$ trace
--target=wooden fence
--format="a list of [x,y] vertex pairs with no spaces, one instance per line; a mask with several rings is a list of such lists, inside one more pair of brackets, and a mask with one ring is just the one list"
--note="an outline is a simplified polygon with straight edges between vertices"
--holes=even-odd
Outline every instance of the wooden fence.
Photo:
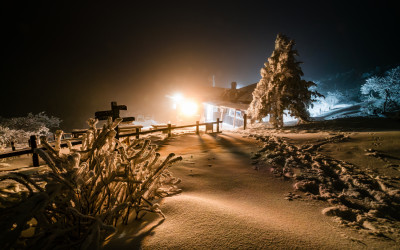
[[167,124],[166,128],[162,128],[149,130],[145,131],[141,131],[138,129],[133,133],[120,134],[119,136],[120,138],[125,137],[131,137],[135,136],[136,139],[139,139],[141,134],[142,135],[158,132],[166,132],[170,138],[172,134],[172,130],[192,127],[196,127],[196,134],[199,134],[199,127],[201,126],[205,126],[205,128],[206,132],[210,130],[214,133],[214,124],[216,124],[216,132],[219,133],[220,131],[220,126],[219,126],[222,121],[220,121],[218,117],[216,122],[200,123],[198,122],[200,121],[196,121],[196,124],[179,126],[172,126],[171,124]]
[[[150,130],[142,131],[136,127],[135,132],[130,133],[126,130],[124,134],[119,132],[124,129],[118,129],[116,138],[128,137],[128,142],[130,137],[134,137],[138,140],[142,134],[143,135],[158,132],[164,132],[168,134],[168,138],[172,136],[172,130],[177,129],[196,127],[196,134],[199,134],[200,129],[198,128],[201,126],[205,126],[205,132],[209,131],[214,132],[214,126],[216,123],[216,132],[219,133],[220,131],[220,125],[222,122],[217,118],[216,122],[199,123],[199,120],[195,124],[180,126],[174,126],[168,123],[165,128],[154,129]],[[36,136],[32,135],[29,140],[29,148],[15,150],[15,147],[13,147],[13,151],[1,154],[0,155],[0,159],[8,158],[28,154],[32,154],[32,160],[35,167],[39,166],[39,155],[33,152],[37,148],[45,149],[43,146],[39,145]],[[67,147],[66,141],[70,141],[72,145],[78,145],[82,143],[82,140],[79,138],[72,138],[68,139],[62,140],[61,147]],[[75,133],[75,136],[79,136],[80,134],[84,134],[87,130],[79,130],[79,133]]]

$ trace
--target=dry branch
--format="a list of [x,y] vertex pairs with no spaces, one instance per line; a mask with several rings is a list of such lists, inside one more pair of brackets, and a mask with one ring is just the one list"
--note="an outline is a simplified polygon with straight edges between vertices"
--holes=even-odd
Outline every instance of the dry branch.
[[[73,150],[70,144],[70,154],[60,154],[60,147],[62,131],[57,131],[55,149],[44,140],[42,142],[47,150],[35,149],[37,153],[46,161],[51,171],[43,174],[37,174],[31,177],[19,174],[15,174],[0,179],[0,183],[5,180],[12,181],[21,186],[21,190],[0,189],[0,249],[26,247],[31,247],[47,249],[60,248],[67,248],[96,249],[100,247],[103,240],[111,233],[115,231],[114,225],[121,221],[126,224],[133,213],[137,219],[140,211],[157,213],[164,217],[157,203],[152,202],[155,198],[173,194],[182,191],[175,186],[181,181],[172,176],[168,168],[182,159],[171,154],[163,161],[159,160],[160,156],[149,140],[136,140],[129,147],[114,138],[116,133],[114,129],[119,124],[120,118],[115,121],[108,120],[99,134],[95,128],[97,120],[91,118],[88,122],[90,128],[85,135],[83,144],[79,151]],[[31,230],[30,235],[26,237],[27,229]]]

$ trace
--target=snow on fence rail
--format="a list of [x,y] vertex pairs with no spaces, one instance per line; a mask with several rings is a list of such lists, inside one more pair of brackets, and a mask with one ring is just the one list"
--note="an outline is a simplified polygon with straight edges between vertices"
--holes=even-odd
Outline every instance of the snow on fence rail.
[[[198,128],[201,126],[205,126],[205,132],[210,131],[214,132],[214,124],[216,124],[216,132],[219,133],[220,131],[220,123],[222,123],[218,117],[216,122],[211,122],[201,123],[197,120],[195,124],[179,126],[175,126],[171,124],[166,124],[164,128],[160,128],[143,131],[137,126],[133,126],[121,127],[117,128],[117,133],[116,138],[128,137],[128,141],[129,143],[129,138],[134,136],[137,140],[142,135],[158,132],[164,132],[168,134],[168,138],[172,136],[172,130],[192,127],[196,127],[196,134],[199,134],[200,129]],[[8,158],[28,154],[32,154],[32,160],[35,167],[39,166],[39,158],[38,154],[33,152],[36,148],[40,148],[46,150],[44,147],[39,144],[36,136],[32,135],[29,140],[29,148],[25,148],[16,150],[13,147],[13,151],[5,153],[0,154],[0,159]],[[67,141],[71,142],[72,145],[77,145],[82,144],[82,140],[78,137],[84,134],[88,130],[85,129],[75,130],[71,133],[74,138],[62,140],[61,147],[68,147]],[[136,130],[132,134],[131,130]]]
[[[38,155],[33,151],[37,148],[41,148],[40,149],[46,150],[43,146],[39,145],[38,146],[38,141],[36,135],[32,135],[29,140],[28,143],[30,147],[17,150],[14,150],[10,152],[0,154],[0,159],[7,158],[24,155],[27,154],[32,154],[33,166],[39,166],[39,160]],[[67,147],[67,145],[66,141],[70,141],[72,145],[78,145],[82,143],[80,139],[68,139],[66,140],[62,140],[61,147]]]

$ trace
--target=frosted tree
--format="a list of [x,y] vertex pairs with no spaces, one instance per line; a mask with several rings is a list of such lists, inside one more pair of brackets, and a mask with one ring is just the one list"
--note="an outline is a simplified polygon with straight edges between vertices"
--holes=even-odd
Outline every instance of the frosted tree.
[[400,108],[400,65],[394,68],[385,72],[385,76],[381,77],[374,76],[367,79],[365,84],[362,85],[360,90],[361,92],[363,101],[365,102],[364,109],[367,113],[372,113],[376,114],[399,110]]
[[32,132],[38,131],[44,127],[48,129],[54,129],[58,128],[61,121],[59,118],[52,116],[48,116],[44,111],[37,114],[30,113],[25,117],[2,118],[0,118],[0,125],[10,128],[9,129],[29,131]]
[[12,141],[16,143],[26,143],[31,135],[41,136],[45,136],[49,134],[51,130],[53,131],[58,128],[61,121],[58,117],[48,116],[45,112],[41,112],[36,114],[29,113],[26,117],[22,117],[6,118],[0,117],[0,149],[7,146]]
[[308,90],[312,86],[317,86],[314,82],[302,80],[303,73],[300,66],[301,62],[297,61],[296,57],[298,54],[294,48],[295,42],[284,35],[278,33],[275,43],[275,48],[272,54],[262,68],[260,73],[262,77],[256,87],[253,93],[253,99],[248,110],[248,114],[254,119],[260,120],[269,115],[269,121],[275,127],[283,127],[283,116],[285,109],[291,115],[303,121],[309,120],[308,106],[312,105],[313,97],[323,96],[316,91]]

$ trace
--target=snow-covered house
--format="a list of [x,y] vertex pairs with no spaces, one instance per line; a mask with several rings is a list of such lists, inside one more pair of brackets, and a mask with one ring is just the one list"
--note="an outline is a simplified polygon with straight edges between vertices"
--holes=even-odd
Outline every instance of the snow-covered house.
[[252,100],[252,93],[258,83],[256,83],[237,89],[237,82],[231,82],[231,89],[225,89],[218,95],[211,99],[206,100],[203,102],[204,110],[204,119],[206,122],[211,121],[215,121],[218,117],[224,123],[234,127],[238,127],[243,126],[244,122],[244,115],[250,104]]

